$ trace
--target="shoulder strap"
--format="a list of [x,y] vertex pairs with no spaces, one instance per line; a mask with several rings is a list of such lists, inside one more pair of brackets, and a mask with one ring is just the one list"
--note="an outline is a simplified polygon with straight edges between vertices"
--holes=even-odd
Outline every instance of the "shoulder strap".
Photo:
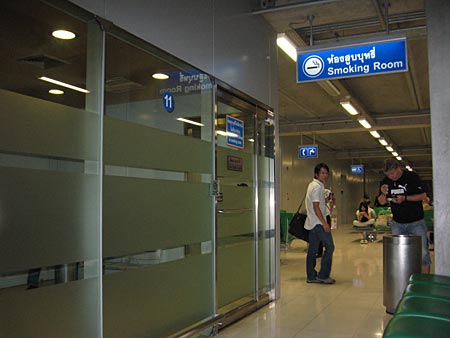
[[298,214],[300,210],[306,197],[307,191],[306,191],[304,196],[297,210],[297,212]]

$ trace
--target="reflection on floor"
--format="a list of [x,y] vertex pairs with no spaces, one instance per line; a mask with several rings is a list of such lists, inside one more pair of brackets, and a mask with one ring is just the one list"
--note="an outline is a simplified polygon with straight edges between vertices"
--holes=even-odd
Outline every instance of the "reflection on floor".
[[247,317],[220,331],[216,337],[223,338],[300,338],[317,337],[336,338],[365,338],[380,337],[391,316],[386,313],[383,304],[383,257],[382,236],[378,236],[374,243],[360,244],[360,234],[354,231],[351,225],[343,225],[333,232],[335,247],[332,275],[337,281],[335,285],[313,284],[307,284],[305,271],[306,247],[305,243],[299,240],[293,240],[290,250],[281,253],[281,298]]

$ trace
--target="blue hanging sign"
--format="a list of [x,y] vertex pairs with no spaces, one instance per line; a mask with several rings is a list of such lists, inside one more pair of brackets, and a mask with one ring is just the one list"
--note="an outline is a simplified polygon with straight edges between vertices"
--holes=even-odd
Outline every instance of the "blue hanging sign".
[[318,146],[316,145],[301,145],[303,146],[298,146],[298,158],[318,158]]
[[408,71],[407,50],[406,37],[397,37],[392,39],[355,44],[335,46],[334,48],[308,49],[298,50],[297,54],[297,83],[322,80],[326,80],[360,76],[364,76],[388,73]]
[[227,145],[243,149],[244,147],[244,121],[240,120],[229,115],[227,115],[226,118],[226,130],[228,135],[227,136]]
[[351,165],[350,167],[351,171],[351,174],[363,174],[364,172],[364,165]]

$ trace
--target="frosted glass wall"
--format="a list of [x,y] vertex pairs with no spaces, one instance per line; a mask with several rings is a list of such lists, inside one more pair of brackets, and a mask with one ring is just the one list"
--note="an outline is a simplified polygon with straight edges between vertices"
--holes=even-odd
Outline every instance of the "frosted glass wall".
[[[0,43],[2,51],[0,97],[0,229],[0,336],[20,338],[45,337],[97,337],[101,334],[100,273],[99,247],[100,239],[100,138],[101,114],[99,109],[101,102],[99,68],[101,64],[100,54],[89,47],[101,41],[99,26],[72,17],[37,1],[1,2],[0,9],[2,24]],[[63,41],[50,35],[57,28],[71,29],[77,33],[76,39]],[[75,86],[83,92],[52,83],[47,80],[58,80]],[[53,89],[59,90],[58,95],[49,93]]]
[[[213,173],[212,103],[213,89],[208,76],[187,65],[172,60],[157,50],[142,44],[128,35],[107,34],[106,47],[104,148],[103,210],[104,304],[104,332],[106,337],[165,337],[195,323],[214,317],[213,199],[210,189]],[[152,77],[153,73],[164,73],[168,79],[159,80]]]

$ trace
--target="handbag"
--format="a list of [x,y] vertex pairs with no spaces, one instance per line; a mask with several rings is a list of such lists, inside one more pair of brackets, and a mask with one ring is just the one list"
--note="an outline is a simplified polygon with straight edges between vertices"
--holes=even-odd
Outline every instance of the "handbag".
[[306,214],[298,212],[296,212],[289,225],[289,229],[288,232],[292,235],[299,239],[306,241],[304,242],[309,242],[309,230],[305,229],[304,226],[307,216]]
[[295,237],[302,240],[306,242],[309,242],[309,230],[305,229],[304,226],[307,216],[304,212],[300,212],[301,207],[306,196],[306,193],[305,196],[289,224],[288,232]]

